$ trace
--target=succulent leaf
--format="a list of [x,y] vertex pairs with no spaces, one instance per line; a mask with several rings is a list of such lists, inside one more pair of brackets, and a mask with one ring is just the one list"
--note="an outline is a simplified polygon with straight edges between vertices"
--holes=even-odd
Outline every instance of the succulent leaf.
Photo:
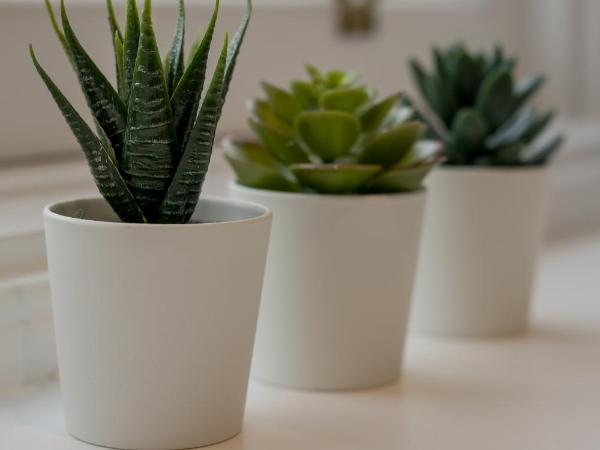
[[118,92],[120,97],[124,103],[128,101],[128,89],[129,89],[126,78],[125,72],[124,51],[123,44],[117,32],[116,34],[115,32],[114,47],[116,64]]
[[411,149],[424,132],[426,127],[422,124],[417,122],[410,122],[393,129],[385,132],[379,135],[367,144],[363,152],[359,158],[359,162],[363,164],[376,164],[388,169],[398,163]]
[[526,160],[526,164],[531,165],[541,165],[545,164],[553,157],[556,152],[564,143],[565,139],[563,135],[558,135],[548,142],[544,144],[539,148],[535,151],[533,156]]
[[263,81],[262,86],[272,107],[277,115],[288,124],[293,124],[296,117],[302,110],[300,103],[296,99],[296,98],[284,90],[280,88]]
[[370,107],[360,115],[360,119],[362,127],[365,132],[373,132],[382,127],[395,106],[397,106],[401,98],[401,94],[394,94],[390,96]]
[[352,114],[360,107],[369,101],[369,96],[364,88],[342,88],[328,91],[321,95],[320,100],[320,106],[326,110],[332,110],[346,112]]
[[513,81],[510,72],[504,68],[500,68],[488,75],[482,84],[480,91],[476,100],[476,109],[485,119],[493,131],[503,124],[511,115],[514,110],[515,105],[513,97]]
[[298,81],[292,81],[290,85],[291,92],[297,101],[301,106],[305,110],[311,110],[319,108],[319,90],[315,85],[308,82]]
[[126,27],[124,41],[124,61],[126,80],[128,88],[128,93],[131,92],[132,88],[136,60],[138,52],[138,48],[140,36],[140,22],[138,9],[137,8],[137,0],[127,0]]
[[514,89],[514,94],[516,105],[516,109],[520,107],[527,101],[544,85],[546,81],[546,77],[542,75],[537,76],[520,80],[515,84]]
[[93,115],[108,137],[115,151],[116,157],[120,160],[123,149],[124,136],[127,119],[126,107],[115,90],[97,66],[85,51],[79,42],[69,22],[63,0],[61,0],[61,14],[66,41],[69,47],[85,97]]
[[183,0],[179,0],[177,27],[175,33],[172,44],[165,61],[164,70],[168,89],[171,94],[173,93],[183,74],[184,66],[184,53],[183,49],[185,36],[185,8]]
[[222,106],[221,93],[223,88],[226,66],[228,43],[228,37],[226,36],[224,45],[207,92],[199,111],[197,119],[191,131],[189,139],[174,177],[161,206],[159,221],[166,223],[187,223],[190,219],[197,203],[210,161],[219,112]]
[[106,0],[108,14],[108,18],[111,34],[114,37],[116,33],[122,42],[124,38],[117,20],[112,0]]
[[250,109],[259,120],[269,128],[281,135],[291,139],[294,134],[293,128],[283,121],[274,111],[269,102],[260,100],[254,100],[249,103]]
[[295,129],[301,142],[313,153],[320,157],[326,163],[331,162],[343,154],[349,153],[354,145],[358,140],[361,130],[360,122],[353,115],[339,111],[320,111],[316,112],[304,112],[297,116],[295,125]]
[[160,204],[164,197],[173,175],[176,162],[174,158],[176,143],[168,92],[151,19],[151,0],[145,0],[144,9],[142,14],[141,31],[131,93],[130,91],[126,140],[122,166],[131,190],[146,216],[151,220],[155,220],[158,216]]
[[65,37],[64,32],[61,26],[58,22],[53,8],[50,0],[45,0],[46,7],[51,23],[52,27],[60,42],[71,63],[75,68],[71,51]]
[[112,157],[110,152],[92,131],[41,66],[37,60],[32,47],[30,45],[30,54],[35,67],[54,99],[81,147],[84,153],[98,189],[109,203],[115,212],[123,221],[144,223],[146,219],[138,206],[125,181],[122,177]]
[[394,169],[383,173],[371,182],[368,190],[379,192],[401,192],[416,191],[422,189],[424,180],[434,166],[432,165],[418,166],[420,167]]
[[265,123],[256,122],[251,120],[250,125],[273,157],[285,165],[309,162],[308,156],[293,138],[286,135],[282,134],[275,129],[270,127]]
[[350,164],[301,164],[289,166],[294,174],[302,184],[318,192],[326,194],[349,194],[356,193],[381,171],[381,167],[376,165]]
[[452,125],[452,131],[454,138],[453,146],[461,149],[467,158],[471,158],[481,152],[485,147],[485,140],[488,133],[488,128],[484,119],[477,111],[465,108],[458,112]]
[[281,191],[299,191],[300,187],[295,181],[285,166],[281,166],[263,147],[256,143],[251,141],[225,141],[224,144],[226,151],[225,156],[233,169],[240,183],[246,186],[262,189]]
[[181,153],[187,144],[191,130],[194,124],[197,114],[205,80],[207,62],[217,20],[219,11],[219,0],[216,0],[212,16],[207,29],[201,42],[191,57],[191,59],[171,97],[171,104],[173,115],[174,126],[177,134],[180,138],[179,146],[180,144]]

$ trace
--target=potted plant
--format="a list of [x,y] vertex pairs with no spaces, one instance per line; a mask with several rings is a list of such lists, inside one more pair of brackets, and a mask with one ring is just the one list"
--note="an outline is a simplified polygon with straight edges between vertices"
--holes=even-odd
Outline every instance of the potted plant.
[[249,122],[257,138],[225,140],[226,157],[237,176],[237,182],[230,184],[233,197],[264,204],[274,211],[274,220],[252,370],[255,377],[269,382],[293,387],[319,389],[351,389],[378,385],[395,380],[399,374],[405,328],[409,309],[425,194],[421,182],[440,157],[441,147],[436,141],[418,141],[425,130],[423,123],[413,120],[413,112],[398,93],[380,100],[373,90],[359,83],[354,72],[333,71],[324,73],[309,65],[310,80],[292,81],[288,91],[264,82],[266,98],[251,102],[252,116]]
[[236,58],[249,22],[251,3],[238,32],[229,43],[227,36],[210,83],[200,101],[207,60],[218,12],[218,1],[205,35],[198,42],[187,66],[183,65],[184,6],[181,0],[175,38],[163,65],[159,55],[152,24],[150,0],[146,0],[140,16],[135,0],[128,0],[126,28],[122,34],[109,1],[108,6],[117,70],[117,89],[113,88],[78,41],[62,2],[60,26],[48,1],[47,5],[55,30],[75,70],[95,121],[97,135],[82,119],[30,51],[35,66],[82,148],[103,198],[81,199],[49,205],[44,211],[51,287],[56,324],[58,356],[67,431],[81,440],[108,447],[146,449],[191,448],[222,441],[238,433],[241,428],[271,217],[264,207],[228,200],[198,199],[210,159],[215,130],[234,70]]
[[516,81],[514,74],[517,59],[505,55],[499,44],[489,53],[473,53],[459,43],[445,50],[433,49],[434,68],[428,73],[416,59],[411,62],[412,74],[426,106],[423,114],[430,119],[431,127],[446,144],[447,158],[445,165],[428,180],[429,198],[418,272],[413,321],[415,330],[438,334],[468,336],[493,336],[521,331],[526,325],[530,294],[538,249],[541,238],[550,161],[563,141],[562,136],[554,137],[537,146],[533,144],[553,119],[553,112],[540,111],[527,103],[544,83],[545,77],[541,75]]

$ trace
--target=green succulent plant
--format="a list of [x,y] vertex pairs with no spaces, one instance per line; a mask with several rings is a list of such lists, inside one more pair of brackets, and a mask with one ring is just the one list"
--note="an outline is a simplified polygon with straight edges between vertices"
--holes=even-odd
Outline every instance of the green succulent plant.
[[438,141],[420,141],[426,125],[413,119],[413,110],[404,103],[402,95],[396,94],[380,100],[374,91],[359,83],[356,72],[333,71],[324,73],[312,66],[306,66],[310,78],[305,81],[291,81],[288,91],[267,83],[262,84],[266,98],[250,102],[252,117],[249,122],[257,139],[231,139],[226,142],[226,157],[234,171],[240,184],[251,187],[270,190],[335,194],[375,193],[410,191],[421,189],[424,177],[440,159],[442,148]]
[[496,44],[491,52],[471,52],[463,45],[459,43],[442,50],[436,47],[432,48],[433,69],[428,73],[417,59],[411,59],[410,68],[416,85],[426,106],[425,117],[429,119],[430,131],[446,143],[448,165],[494,165],[504,166],[543,165],[550,159],[563,142],[563,137],[558,135],[536,148],[531,145],[551,122],[554,116],[554,111],[540,111],[527,103],[546,81],[544,75],[515,80],[514,72],[517,62],[515,57],[505,55],[502,47]]
[[30,52],[35,66],[83,150],[100,192],[122,221],[136,223],[187,223],[194,212],[210,160],[216,128],[233,74],[237,56],[249,23],[252,5],[248,0],[246,14],[237,32],[229,42],[227,35],[208,89],[203,93],[207,62],[219,9],[218,0],[205,34],[198,39],[187,65],[184,60],[185,13],[183,0],[179,0],[179,14],[173,42],[163,63],[160,57],[151,17],[151,0],[145,0],[143,11],[139,15],[136,0],[128,0],[124,34],[119,27],[111,0],[107,0],[110,31],[115,54],[116,90],[81,45],[69,21],[63,0],[61,0],[61,25],[56,17],[50,1],[45,0],[53,27],[76,73],[96,125],[96,134],[85,122],[38,62],[31,45]]

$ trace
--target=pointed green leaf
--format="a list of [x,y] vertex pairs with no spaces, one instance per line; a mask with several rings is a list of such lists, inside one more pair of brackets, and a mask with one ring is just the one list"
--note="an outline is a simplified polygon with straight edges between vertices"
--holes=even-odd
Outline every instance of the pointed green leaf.
[[454,145],[455,149],[464,155],[468,159],[477,154],[482,153],[485,148],[485,140],[488,133],[488,128],[484,120],[478,112],[469,108],[464,108],[459,111],[454,120],[452,126],[452,131],[454,138]]
[[380,128],[384,123],[393,109],[399,102],[401,98],[401,94],[397,93],[390,96],[366,110],[365,112],[360,115],[360,119],[364,132],[372,132]]
[[302,110],[311,110],[319,108],[319,92],[317,88],[314,84],[308,82],[300,81],[292,81],[290,84],[290,88],[294,97],[301,106]]
[[311,79],[313,83],[319,84],[323,82],[323,76],[320,70],[316,67],[312,65],[306,63],[305,68],[305,69]]
[[531,125],[526,131],[523,136],[524,142],[528,144],[535,140],[548,126],[552,121],[554,119],[555,113],[554,111],[549,111],[542,114],[537,115]]
[[128,88],[128,94],[132,89],[136,58],[138,53],[138,49],[140,34],[140,23],[136,0],[127,0],[127,4],[126,25],[124,43],[124,62],[126,81]]
[[[121,41],[123,41],[123,35],[120,29],[116,16],[112,0],[106,0],[108,13],[108,19],[110,27],[111,34],[113,40],[116,33]],[[114,45],[114,39],[113,43]]]
[[45,0],[45,5],[51,21],[52,26],[60,42],[72,65],[74,65],[73,61],[73,57],[71,51],[67,42],[62,28],[58,22],[53,8],[49,0]]
[[185,11],[184,0],[179,0],[178,17],[177,25],[173,41],[165,62],[165,74],[168,88],[170,93],[173,93],[183,74],[184,66],[184,53],[183,49],[185,36]]
[[409,68],[412,74],[413,80],[416,84],[423,99],[427,101],[427,81],[429,77],[427,73],[419,61],[413,58],[409,62]]
[[160,57],[152,24],[150,0],[146,0],[142,15],[141,32],[129,103],[126,146],[124,151],[122,167],[135,198],[149,220],[155,221],[158,215],[160,205],[169,186],[175,167],[174,155],[175,141],[169,97],[163,72],[163,65]]
[[309,162],[309,158],[302,148],[291,138],[264,124],[250,120],[250,125],[261,141],[269,153],[277,160],[286,165],[292,164]]
[[108,151],[65,97],[38,62],[30,45],[30,54],[37,71],[46,85],[79,143],[86,157],[91,171],[100,192],[123,222],[145,222],[146,220],[142,212],[136,203],[125,182],[121,176]]
[[64,0],[61,0],[61,13],[65,37],[73,57],[73,61],[86,99],[94,117],[106,133],[115,151],[118,160],[120,160],[123,149],[124,135],[126,124],[126,108],[119,96],[112,86],[80,44],[69,22],[65,9]]
[[484,79],[479,93],[476,100],[476,109],[484,118],[493,131],[504,123],[510,116],[514,110],[513,93],[513,83],[510,71],[504,68],[500,68],[489,75]]
[[213,12],[210,22],[202,40],[195,52],[191,57],[191,60],[171,97],[171,105],[173,113],[173,120],[176,133],[180,140],[179,144],[182,152],[186,147],[191,130],[194,125],[204,85],[207,62],[216,22],[219,11],[219,0],[217,0]]
[[435,164],[431,164],[412,168],[396,169],[385,172],[375,179],[369,186],[369,191],[372,192],[384,193],[403,192],[416,191],[423,188],[423,182],[425,178],[433,168]]
[[450,125],[458,107],[458,101],[448,82],[445,81],[436,75],[430,75],[424,82],[424,95],[429,107],[440,119],[444,124],[448,126]]
[[260,100],[254,100],[249,103],[250,109],[260,121],[267,127],[275,131],[281,135],[291,139],[294,133],[293,128],[287,124],[277,115],[275,113],[268,102]]
[[341,89],[331,90],[323,94],[320,98],[320,104],[323,109],[339,111],[350,113],[354,113],[358,108],[366,103],[369,99],[369,95],[364,88],[343,88]]
[[411,122],[402,125],[396,128],[380,134],[367,144],[359,158],[359,162],[363,164],[377,164],[387,169],[393,166],[405,156],[424,132],[426,127],[418,122]]
[[117,77],[118,91],[119,95],[123,102],[127,102],[128,96],[128,87],[125,72],[124,54],[123,43],[120,39],[118,33],[115,33],[115,40],[114,44],[116,64],[117,68]]
[[353,115],[338,111],[320,111],[316,112],[305,112],[298,115],[295,124],[296,133],[302,142],[312,153],[317,155],[325,162],[331,162],[342,155],[349,153],[354,145],[358,140],[361,130],[360,122]]
[[268,83],[264,82],[261,84],[275,113],[287,124],[293,124],[295,118],[302,110],[301,106],[294,96],[293,96],[286,91]]
[[211,156],[219,111],[222,105],[220,94],[223,88],[227,56],[228,37],[226,36],[224,45],[207,92],[202,104],[194,126],[191,131],[189,139],[169,188],[160,209],[160,223],[188,223],[195,209],[207,171]]
[[251,141],[241,141],[225,140],[224,145],[226,151],[225,156],[227,160],[236,174],[239,183],[246,186],[262,189],[281,191],[298,191],[300,188],[292,176],[285,167],[280,165],[261,145]]
[[349,194],[356,193],[381,171],[381,167],[376,165],[348,164],[300,164],[290,166],[290,168],[301,184],[322,194]]

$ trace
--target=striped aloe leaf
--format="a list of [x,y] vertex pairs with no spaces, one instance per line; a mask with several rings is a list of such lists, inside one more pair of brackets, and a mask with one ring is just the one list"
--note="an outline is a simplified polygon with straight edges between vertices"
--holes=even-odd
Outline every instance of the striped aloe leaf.
[[219,4],[217,0],[209,25],[186,66],[184,62],[185,12],[183,0],[179,0],[179,14],[173,42],[164,60],[160,57],[151,17],[151,0],[145,0],[141,17],[135,0],[128,0],[124,32],[120,28],[111,0],[107,0],[108,19],[115,56],[116,76],[116,90],[82,46],[69,20],[64,1],[60,5],[61,24],[56,18],[50,0],[45,0],[52,26],[77,74],[97,129],[96,135],[69,102],[39,63],[32,49],[30,58],[82,148],[100,192],[119,217],[126,222],[188,223],[195,209],[209,165],[216,129],[232,77],[237,56],[249,23],[252,4],[248,0],[247,11],[237,32],[230,42],[227,37],[209,87],[201,101],[208,57],[217,19]]

